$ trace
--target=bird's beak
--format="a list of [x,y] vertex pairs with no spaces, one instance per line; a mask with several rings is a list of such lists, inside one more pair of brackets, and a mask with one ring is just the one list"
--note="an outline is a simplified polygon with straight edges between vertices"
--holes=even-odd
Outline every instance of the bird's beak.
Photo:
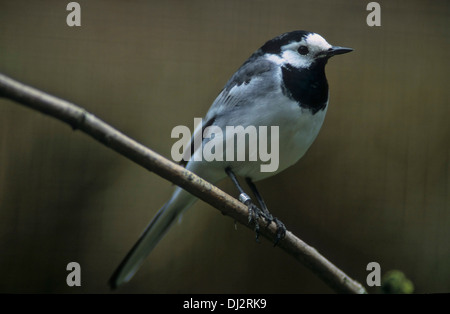
[[327,58],[328,57],[331,57],[337,55],[344,54],[353,51],[353,49],[351,48],[342,47],[338,46],[332,46],[331,49],[330,47],[326,53]]

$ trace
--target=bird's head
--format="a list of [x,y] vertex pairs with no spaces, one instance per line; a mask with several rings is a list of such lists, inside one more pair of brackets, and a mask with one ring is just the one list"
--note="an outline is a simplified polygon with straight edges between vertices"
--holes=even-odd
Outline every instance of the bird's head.
[[280,65],[288,64],[299,69],[304,68],[308,68],[316,62],[321,62],[325,63],[331,57],[340,54],[351,52],[354,49],[337,46],[332,46],[320,35],[316,33],[305,31],[293,31],[281,35],[267,42],[259,49],[258,53],[265,56],[270,60]]

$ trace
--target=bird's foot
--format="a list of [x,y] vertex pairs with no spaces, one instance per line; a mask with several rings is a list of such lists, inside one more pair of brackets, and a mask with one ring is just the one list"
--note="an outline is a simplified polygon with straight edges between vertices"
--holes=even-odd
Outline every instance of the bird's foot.
[[285,226],[278,218],[274,217],[273,220],[275,223],[277,227],[276,238],[274,244],[275,247],[279,242],[281,240],[286,236],[286,228]]
[[276,217],[275,217],[267,211],[268,212],[262,212],[260,216],[261,216],[267,221],[266,228],[273,222],[276,224],[277,228],[276,234],[276,238],[274,242],[274,246],[276,246],[279,242],[281,240],[285,237],[286,233],[286,228],[284,224]]
[[248,223],[254,223],[255,225],[256,241],[259,242],[259,235],[260,231],[259,218],[261,217],[265,219],[267,223],[265,227],[267,228],[274,221],[277,227],[276,236],[274,243],[275,247],[279,242],[281,240],[285,237],[286,233],[286,228],[284,224],[277,218],[272,216],[268,210],[264,211],[260,209],[254,204],[249,196],[245,193],[240,193],[239,200],[248,207],[249,215],[248,219]]
[[256,241],[259,242],[259,231],[260,233],[259,219],[262,215],[264,218],[264,214],[263,211],[256,206],[252,201],[250,197],[245,193],[241,193],[239,197],[239,199],[244,205],[248,206],[249,215],[248,216],[248,223],[254,223],[255,225]]

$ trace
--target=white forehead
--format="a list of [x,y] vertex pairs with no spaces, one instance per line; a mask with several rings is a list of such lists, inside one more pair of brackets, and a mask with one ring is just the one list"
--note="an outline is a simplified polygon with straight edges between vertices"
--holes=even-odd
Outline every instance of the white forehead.
[[304,42],[309,46],[317,48],[321,50],[326,50],[330,48],[331,48],[331,46],[323,37],[318,34],[312,33],[314,34],[310,34],[305,37]]
[[282,51],[290,50],[294,50],[298,49],[299,46],[304,45],[309,46],[310,50],[317,51],[323,51],[327,50],[332,47],[323,37],[318,34],[313,33],[308,35],[299,42],[292,42],[282,47]]

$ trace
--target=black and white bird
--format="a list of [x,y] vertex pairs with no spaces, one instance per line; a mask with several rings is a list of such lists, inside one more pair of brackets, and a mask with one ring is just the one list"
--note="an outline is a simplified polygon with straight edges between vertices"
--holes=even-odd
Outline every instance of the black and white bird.
[[[256,189],[254,182],[276,174],[297,162],[306,152],[316,138],[326,115],[329,97],[329,90],[324,68],[330,57],[352,51],[353,49],[330,45],[320,34],[306,31],[293,31],[281,35],[267,42],[259,49],[235,72],[211,106],[204,119],[205,123],[194,131],[193,138],[200,136],[205,142],[204,131],[206,126],[216,126],[224,130],[226,126],[278,126],[278,136],[279,160],[277,170],[269,172],[261,172],[262,160],[252,161],[225,160],[221,161],[194,161],[197,154],[202,154],[201,149],[194,149],[193,144],[188,148],[194,158],[190,158],[185,164],[186,168],[213,184],[229,175],[240,191],[240,200],[268,220],[275,220],[279,227],[281,239],[284,226],[281,222],[271,216],[261,196]],[[130,280],[142,264],[144,260],[165,234],[179,215],[195,202],[196,198],[181,188],[177,187],[169,200],[157,213],[134,246],[121,263],[110,279],[110,286],[114,288]],[[257,199],[261,210],[257,208],[239,184],[236,175],[244,178]],[[224,134],[224,143],[228,135]]]

